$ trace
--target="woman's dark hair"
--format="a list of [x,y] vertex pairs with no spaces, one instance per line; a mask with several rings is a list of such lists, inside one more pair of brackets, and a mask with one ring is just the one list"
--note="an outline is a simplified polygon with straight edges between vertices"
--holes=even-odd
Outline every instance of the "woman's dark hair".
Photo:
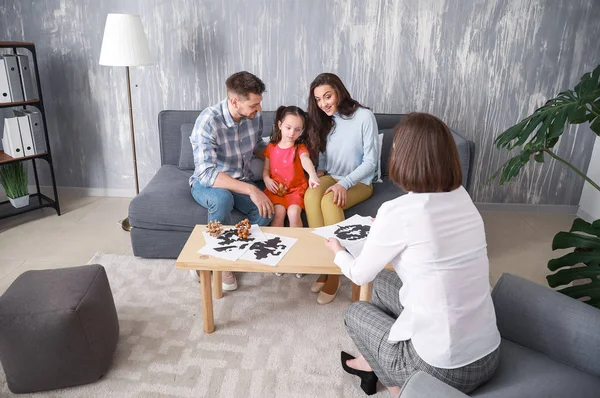
[[462,182],[462,171],[455,141],[447,125],[437,117],[424,113],[411,113],[404,117],[394,130],[394,136],[389,163],[389,175],[391,180],[406,192],[424,193],[441,192],[449,192],[459,187]]
[[[337,75],[330,73],[322,73],[317,76],[310,85],[310,91],[308,99],[308,114],[311,126],[309,133],[311,140],[315,141],[317,151],[324,152],[326,148],[326,138],[334,126],[335,123],[333,117],[329,116],[319,108],[314,97],[314,90],[318,87],[324,85],[329,85],[335,89],[338,98],[337,111],[340,115],[347,117],[352,116],[359,107],[365,107],[352,98],[341,80]],[[314,155],[318,156],[318,153]]]
[[297,148],[300,143],[304,144],[307,148],[312,160],[312,152],[317,150],[313,149],[314,143],[308,136],[308,130],[309,122],[307,113],[302,109],[296,106],[281,106],[276,110],[273,128],[270,139],[270,142],[276,144],[282,139],[282,134],[278,123],[283,121],[287,115],[291,114],[300,117],[303,121],[304,126],[300,137],[296,140],[295,147],[295,153],[297,153]]

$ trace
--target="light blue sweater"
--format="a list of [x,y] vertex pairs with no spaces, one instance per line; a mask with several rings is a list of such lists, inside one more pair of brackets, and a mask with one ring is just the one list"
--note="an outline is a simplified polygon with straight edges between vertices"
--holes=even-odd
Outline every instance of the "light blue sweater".
[[374,115],[370,110],[359,107],[351,117],[345,117],[335,113],[333,117],[336,125],[327,137],[326,152],[319,155],[319,170],[326,170],[334,179],[339,179],[338,183],[347,189],[359,183],[370,185],[374,178],[379,156],[378,151],[378,126]]

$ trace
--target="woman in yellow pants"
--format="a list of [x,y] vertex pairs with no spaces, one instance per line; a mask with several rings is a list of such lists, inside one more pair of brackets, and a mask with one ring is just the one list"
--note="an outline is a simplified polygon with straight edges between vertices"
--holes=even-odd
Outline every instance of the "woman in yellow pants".
[[[369,198],[373,191],[372,182],[375,177],[378,155],[378,129],[374,114],[368,109],[352,98],[339,77],[329,73],[324,73],[317,76],[311,84],[308,102],[311,147],[318,151],[318,174],[320,178],[320,186],[306,191],[304,199],[307,218],[309,227],[314,228],[337,223],[345,219],[344,210],[353,206]],[[339,275],[322,275],[311,287],[312,292],[319,292],[317,302],[321,304],[330,303],[335,298],[339,285]]]

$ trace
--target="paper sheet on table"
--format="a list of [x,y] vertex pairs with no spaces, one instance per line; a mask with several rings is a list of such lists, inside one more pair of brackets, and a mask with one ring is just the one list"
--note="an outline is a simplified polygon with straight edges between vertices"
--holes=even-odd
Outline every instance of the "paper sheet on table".
[[204,231],[203,234],[206,244],[196,253],[209,255],[220,258],[235,261],[243,255],[250,245],[256,241],[265,239],[265,235],[260,229],[258,225],[251,225],[249,239],[242,239],[237,236],[237,230],[234,228],[225,229],[219,236],[215,237]]
[[334,225],[317,228],[311,232],[326,238],[337,238],[344,247],[355,257],[359,255],[364,245],[374,219],[370,217],[355,215]]
[[272,266],[276,266],[296,242],[298,239],[273,234],[265,233],[265,239],[255,241],[250,246],[242,255],[241,259],[249,261],[253,261]]

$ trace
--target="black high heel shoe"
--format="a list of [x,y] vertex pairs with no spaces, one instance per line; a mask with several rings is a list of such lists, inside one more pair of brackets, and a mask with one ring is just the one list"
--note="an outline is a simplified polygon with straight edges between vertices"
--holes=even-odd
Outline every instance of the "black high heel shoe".
[[372,395],[376,393],[376,389],[378,378],[373,371],[363,371],[352,368],[347,365],[346,360],[356,359],[353,356],[341,350],[341,360],[343,369],[348,373],[354,375],[359,376],[361,380],[361,389],[368,395]]

